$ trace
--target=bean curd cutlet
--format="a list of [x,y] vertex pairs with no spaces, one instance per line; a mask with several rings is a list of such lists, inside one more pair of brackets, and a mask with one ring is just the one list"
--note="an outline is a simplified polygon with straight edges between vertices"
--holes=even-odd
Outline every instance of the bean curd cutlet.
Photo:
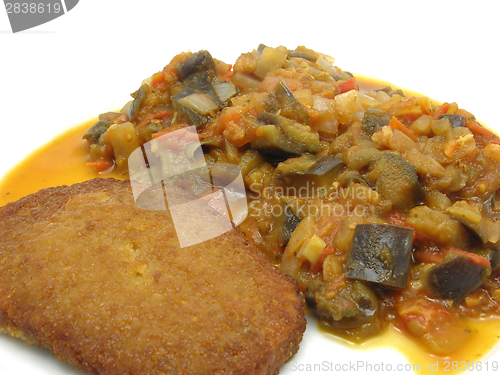
[[[477,122],[474,116],[454,103],[434,104],[429,98],[409,96],[388,87],[361,91],[353,75],[333,65],[333,58],[303,47],[293,49],[260,45],[258,49],[241,55],[232,66],[215,59],[207,51],[180,53],[165,68],[146,79],[121,111],[102,114],[85,136],[93,168],[127,174],[127,157],[135,148],[180,128],[196,125],[207,164],[230,163],[239,165],[249,197],[249,215],[239,227],[281,270],[295,278],[306,295],[307,304],[325,326],[335,333],[356,341],[379,334],[390,324],[419,341],[430,353],[445,356],[456,351],[473,335],[467,324],[467,319],[495,317],[500,311],[500,219],[500,139]],[[189,190],[190,182],[179,181]]]
[[[169,211],[142,210],[135,202],[129,182],[110,179],[95,179],[81,184],[46,189],[0,208],[0,329],[11,335],[50,349],[55,357],[92,374],[275,374],[288,358],[296,352],[305,329],[303,298],[293,280],[275,268],[237,229],[195,246],[180,249]],[[203,202],[197,201],[194,210],[214,217],[207,225],[215,225],[222,218]],[[178,201],[191,200],[191,195],[180,189],[172,188],[168,193]],[[139,197],[147,202],[149,191]]]

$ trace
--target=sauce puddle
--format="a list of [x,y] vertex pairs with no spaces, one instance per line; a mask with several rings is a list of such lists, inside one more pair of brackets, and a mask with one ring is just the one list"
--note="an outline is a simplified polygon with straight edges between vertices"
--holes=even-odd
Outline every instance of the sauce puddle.
[[124,179],[117,174],[110,173],[102,176],[92,168],[85,165],[88,160],[87,151],[83,144],[82,137],[86,132],[98,119],[93,119],[65,132],[32,153],[2,177],[0,184],[0,206],[16,200],[45,188],[72,184],[100,177],[111,177]]

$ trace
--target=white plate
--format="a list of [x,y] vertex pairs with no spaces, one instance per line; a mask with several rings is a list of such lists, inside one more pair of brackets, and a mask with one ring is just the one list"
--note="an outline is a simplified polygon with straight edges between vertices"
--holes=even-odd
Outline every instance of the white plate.
[[[232,64],[240,53],[250,51],[261,42],[274,47],[281,44],[291,48],[302,45],[336,57],[338,66],[354,73],[380,78],[444,101],[455,102],[475,115],[481,121],[498,130],[498,96],[495,89],[499,87],[495,44],[500,32],[493,3],[438,2],[422,1],[403,6],[401,2],[363,1],[336,3],[329,1],[289,2],[253,1],[238,5],[234,2],[182,2],[106,0],[86,0],[79,3],[71,12],[51,22],[18,34],[11,34],[6,14],[0,12],[0,137],[0,176],[10,169],[26,155],[64,130],[108,110],[116,109],[126,102],[144,78],[164,67],[176,53],[187,50],[207,49],[215,57]],[[282,374],[339,372],[332,365],[344,365],[345,374],[351,372],[345,365],[359,360],[397,365],[406,363],[402,356],[391,351],[359,352],[336,343],[317,332],[315,324],[309,324],[299,352],[282,370]],[[81,373],[52,358],[48,351],[26,345],[21,341],[0,335],[0,374],[64,375]],[[496,353],[489,360],[500,360],[500,354]],[[314,372],[308,365],[322,365]],[[359,369],[355,373],[368,373]]]

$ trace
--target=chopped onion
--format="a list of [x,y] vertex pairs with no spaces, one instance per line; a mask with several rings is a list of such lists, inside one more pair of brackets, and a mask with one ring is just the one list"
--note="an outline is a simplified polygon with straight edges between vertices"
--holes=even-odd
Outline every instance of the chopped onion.
[[130,100],[130,101],[126,103],[122,109],[121,108],[120,113],[125,114],[127,114],[130,107],[131,107],[133,100]]
[[241,72],[237,72],[233,75],[232,80],[232,82],[238,87],[244,89],[254,89],[258,87],[261,82],[258,80],[248,75],[240,73]]
[[324,56],[320,56],[316,61],[316,65],[322,70],[328,73],[332,76],[334,76],[340,73],[340,72],[337,68],[332,65],[332,63],[327,60]]
[[153,76],[151,76],[147,78],[142,81],[141,85],[145,84],[151,87],[152,80]]
[[237,89],[235,85],[231,82],[222,82],[220,83],[216,83],[212,84],[212,87],[214,91],[219,98],[222,102],[225,102],[232,97],[237,94]]
[[379,103],[377,100],[365,94],[365,93],[360,92],[359,91],[358,96],[361,101],[361,102],[366,108],[371,107],[376,107]]
[[257,67],[254,74],[259,77],[264,78],[271,70],[281,68],[287,59],[287,52],[280,48],[276,48],[266,47],[263,51],[257,63]]
[[205,115],[212,111],[219,109],[219,107],[215,100],[207,94],[201,93],[196,92],[196,93],[191,94],[182,98],[178,100],[178,103],[183,105],[195,111],[201,115]]

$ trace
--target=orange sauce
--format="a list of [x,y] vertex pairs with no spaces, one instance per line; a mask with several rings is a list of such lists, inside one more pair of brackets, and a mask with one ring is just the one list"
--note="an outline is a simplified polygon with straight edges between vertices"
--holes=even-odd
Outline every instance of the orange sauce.
[[88,160],[88,154],[83,144],[82,137],[85,133],[98,119],[93,119],[67,131],[32,153],[5,175],[0,182],[0,206],[36,192],[40,189],[63,185],[69,185],[99,177],[110,177],[121,178],[115,174],[109,174],[102,176],[92,168],[85,165]]
[[[82,141],[82,135],[98,120],[94,119],[69,130],[42,147],[32,153],[5,175],[0,182],[0,207],[44,188],[65,185],[69,185],[99,177],[107,177],[122,178],[126,177],[113,174],[100,175],[92,168],[85,165],[87,161],[87,153]],[[354,350],[367,351],[389,348],[401,353],[413,367],[416,374],[440,374],[461,373],[460,368],[471,366],[477,366],[478,362],[482,362],[482,370],[474,367],[478,372],[493,373],[491,361],[486,365],[488,355],[500,340],[500,319],[470,320],[468,324],[470,331],[470,338],[466,344],[450,356],[444,357],[437,357],[428,353],[425,348],[416,341],[391,327],[380,335],[358,344],[351,343],[320,329],[321,333],[331,337],[333,341],[349,346]],[[365,89],[379,88],[390,84],[384,82],[357,76],[360,86]],[[405,90],[410,96],[416,93]],[[458,371],[453,370],[458,367]]]
[[[470,331],[470,337],[466,344],[450,355],[444,357],[440,357],[430,354],[426,348],[415,339],[402,333],[391,326],[382,333],[361,343],[353,343],[338,337],[326,330],[318,327],[320,332],[335,341],[348,346],[354,350],[361,351],[371,351],[383,349],[393,349],[403,356],[416,374],[423,375],[434,375],[459,374],[468,371],[460,371],[460,367],[466,369],[470,366],[470,371],[474,368],[477,373],[494,373],[493,368],[500,369],[500,361],[488,360],[492,350],[500,341],[500,318],[484,320],[471,320],[465,321]],[[396,364],[402,363],[394,359],[394,371]]]

